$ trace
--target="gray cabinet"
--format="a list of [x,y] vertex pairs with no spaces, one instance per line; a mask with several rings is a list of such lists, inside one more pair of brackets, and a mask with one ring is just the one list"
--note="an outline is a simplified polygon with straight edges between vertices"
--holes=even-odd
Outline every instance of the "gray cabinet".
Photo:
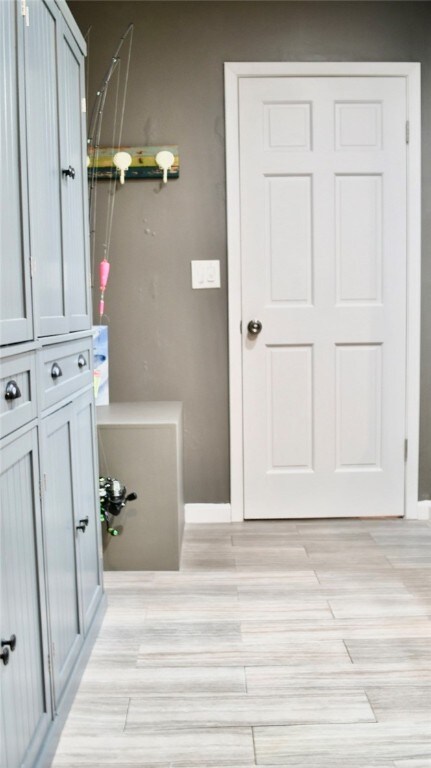
[[29,0],[29,25],[25,37],[26,114],[31,129],[28,133],[28,153],[32,163],[29,178],[30,237],[32,260],[35,272],[34,291],[37,335],[41,337],[88,329],[91,325],[90,310],[88,248],[84,163],[85,134],[84,111],[84,68],[82,52],[68,29],[56,3],[51,0]]
[[16,645],[13,651],[9,648],[8,664],[0,663],[2,768],[14,768],[31,765],[38,752],[51,720],[50,690],[48,681],[46,613],[43,571],[42,532],[39,498],[39,482],[37,440],[37,430],[34,425],[3,441],[1,457],[1,587],[1,640],[5,641],[16,635]]
[[0,768],[47,768],[103,612],[101,554],[95,438],[88,269],[88,237],[85,168],[85,119],[83,97],[83,67],[85,44],[64,0],[0,0],[0,36],[2,47],[0,90],[0,120],[3,155],[1,195],[0,423],[1,508],[0,635],[5,642],[0,663]]
[[119,538],[104,535],[104,558],[106,570],[179,570],[184,522],[182,436],[182,404],[178,402],[147,402],[143,403],[119,403],[97,407],[97,413],[101,466],[101,474],[110,476],[113,466],[129,491],[136,491],[139,499],[127,506],[122,514],[123,531]]
[[2,344],[9,344],[33,339],[32,305],[31,301],[29,237],[28,228],[26,156],[24,104],[24,84],[23,67],[24,25],[17,2],[0,2],[0,48],[2,53],[0,87],[0,132],[2,151],[2,183],[0,187],[0,230],[2,239],[0,253],[0,340]]
[[88,329],[91,325],[91,314],[85,152],[86,144],[84,62],[82,37],[72,33],[61,11],[66,5],[60,0],[1,0],[0,5],[0,36],[2,55],[2,76],[0,80],[0,136],[3,149],[2,176],[0,214],[1,250],[0,341],[1,345]]
[[101,598],[101,572],[99,552],[99,517],[97,513],[94,414],[94,402],[92,390],[87,390],[74,396],[72,400],[44,418],[41,423],[42,487],[48,598],[52,649],[52,667],[55,704],[58,709],[64,689],[76,662],[85,634],[90,627]]

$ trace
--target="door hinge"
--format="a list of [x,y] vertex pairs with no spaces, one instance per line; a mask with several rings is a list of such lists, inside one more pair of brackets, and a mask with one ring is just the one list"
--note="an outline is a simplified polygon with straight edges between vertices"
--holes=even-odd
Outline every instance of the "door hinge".
[[406,121],[406,144],[409,144],[410,138],[410,125],[409,121]]
[[25,19],[25,23],[28,28],[29,26],[29,8],[27,4],[26,0],[21,0],[21,14]]
[[81,100],[81,109],[82,113],[86,113],[86,99],[84,96]]
[[42,503],[42,484],[40,480],[39,482],[39,493],[40,503]]
[[240,334],[242,334],[242,321],[240,321]]
[[405,439],[404,442],[404,461],[406,462],[408,458],[408,439]]

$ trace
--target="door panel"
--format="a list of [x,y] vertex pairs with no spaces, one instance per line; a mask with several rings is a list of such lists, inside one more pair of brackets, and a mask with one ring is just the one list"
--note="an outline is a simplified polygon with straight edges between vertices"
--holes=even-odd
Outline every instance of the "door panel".
[[273,394],[268,416],[271,432],[271,460],[268,468],[303,469],[312,470],[313,458],[312,376],[313,370],[313,353],[311,345],[297,346],[268,346],[268,371],[269,375],[268,388]]
[[48,591],[51,618],[52,662],[56,706],[58,704],[80,648],[82,637],[80,622],[76,544],[77,532],[75,528],[72,463],[72,430],[71,426],[72,408],[69,404],[42,421],[42,449],[44,480],[44,528],[46,548]]
[[246,517],[288,517],[402,515],[404,510],[405,370],[406,308],[406,200],[405,87],[403,78],[337,77],[258,77],[240,79],[240,134],[242,305],[243,328],[255,317],[264,324],[260,335],[243,334],[244,479]]
[[72,167],[76,173],[74,178],[63,175],[62,180],[63,238],[68,312],[71,331],[84,330],[91,327],[88,270],[86,208],[85,204],[87,192],[86,167],[84,170],[84,148],[86,144],[85,115],[82,111],[82,99],[84,95],[84,86],[83,59],[70,32],[64,25],[60,37],[59,57],[62,87],[61,92],[62,106],[61,110],[62,168]]
[[38,336],[44,336],[68,332],[68,323],[65,290],[66,283],[63,264],[60,186],[62,182],[60,156],[58,115],[59,111],[58,97],[59,89],[57,66],[57,41],[59,17],[54,3],[49,4],[43,0],[36,2],[29,1],[31,24],[26,31],[26,46],[27,118],[31,128],[28,132],[28,149],[31,160],[31,172],[29,176],[31,236],[31,248],[37,271],[36,311],[38,319]]
[[27,218],[28,214],[25,137],[23,116],[24,86],[22,69],[19,65],[23,56],[23,36],[24,20],[18,13],[18,3],[13,0],[4,0],[0,5],[0,50],[2,76],[0,80],[0,133],[3,150],[2,165],[2,176],[7,182],[0,185],[1,278],[0,283],[0,341],[3,345],[32,339],[33,334],[32,319]]
[[268,224],[270,235],[267,239],[267,255],[270,272],[270,301],[309,304],[312,300],[312,240],[311,236],[312,196],[312,176],[287,176],[283,178],[273,176],[266,179],[266,202],[268,213]]
[[16,649],[10,653],[8,666],[0,665],[1,693],[1,720],[2,766],[9,768],[31,764],[41,744],[51,719],[49,689],[44,670],[44,656],[46,652],[46,634],[42,620],[44,613],[44,588],[41,576],[43,569],[41,562],[41,526],[39,503],[36,429],[34,428],[2,448],[1,503],[1,639],[7,639],[16,634]]
[[73,430],[73,442],[75,517],[76,525],[82,519],[89,518],[85,531],[78,532],[79,567],[81,590],[82,613],[84,624],[84,631],[87,632],[101,597],[101,559],[99,541],[100,517],[98,500],[96,496],[97,487],[96,483],[94,411],[93,392],[90,390],[78,398],[74,403]]
[[337,345],[335,367],[336,391],[336,469],[381,469],[382,421],[382,343],[372,345]]
[[381,175],[363,175],[354,176],[344,175],[335,177],[336,210],[335,215],[335,247],[337,290],[336,298],[337,304],[357,302],[382,303],[382,266],[383,252],[382,207],[383,181]]

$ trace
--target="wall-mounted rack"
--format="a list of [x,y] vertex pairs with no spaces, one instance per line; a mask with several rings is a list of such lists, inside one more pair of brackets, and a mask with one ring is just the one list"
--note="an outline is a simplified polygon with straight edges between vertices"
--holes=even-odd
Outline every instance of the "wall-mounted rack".
[[114,165],[113,158],[119,151],[129,153],[132,158],[131,164],[124,173],[125,179],[163,179],[163,170],[156,161],[156,155],[162,151],[170,151],[174,156],[174,161],[167,173],[167,179],[175,179],[179,177],[179,153],[177,145],[162,145],[158,146],[136,147],[123,146],[114,148],[110,147],[101,147],[96,150],[90,149],[88,156],[88,177],[91,182],[97,179],[120,179],[120,169]]

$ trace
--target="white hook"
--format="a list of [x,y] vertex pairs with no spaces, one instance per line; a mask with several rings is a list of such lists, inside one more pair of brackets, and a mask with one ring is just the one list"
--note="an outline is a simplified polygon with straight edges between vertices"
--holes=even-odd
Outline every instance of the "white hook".
[[172,166],[175,158],[173,153],[167,150],[163,150],[158,152],[155,158],[158,165],[163,171],[163,181],[166,185],[167,181],[167,175],[168,171]]
[[113,160],[114,164],[120,171],[120,184],[124,184],[125,180],[125,171],[127,171],[132,161],[132,157],[129,153],[125,152],[119,152],[114,155]]

